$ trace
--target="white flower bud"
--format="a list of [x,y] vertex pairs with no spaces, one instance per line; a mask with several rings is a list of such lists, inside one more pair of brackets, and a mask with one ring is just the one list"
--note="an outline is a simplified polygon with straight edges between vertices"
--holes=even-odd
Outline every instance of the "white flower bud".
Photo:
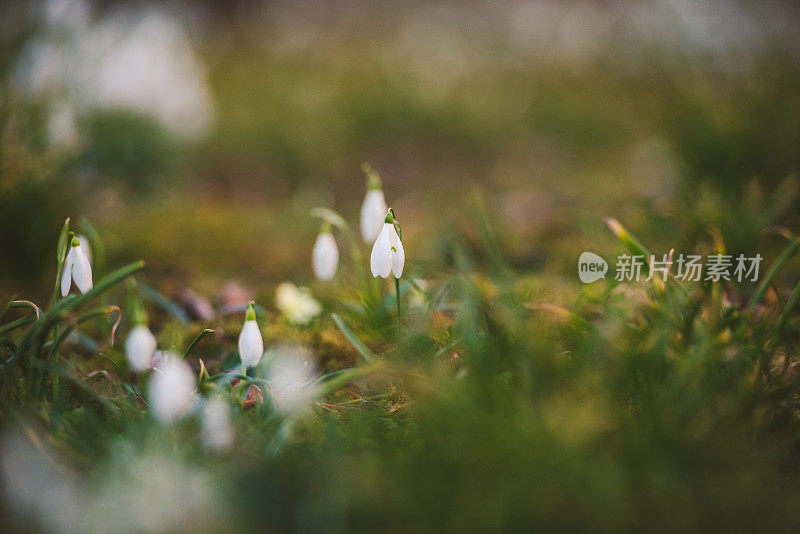
[[326,281],[331,280],[334,276],[338,267],[339,251],[335,240],[330,231],[324,231],[319,234],[314,246],[312,256],[312,264],[315,275],[319,280]]
[[201,426],[201,438],[205,447],[213,451],[223,451],[229,448],[233,444],[234,434],[230,419],[230,409],[226,401],[219,396],[215,396],[207,402],[203,408]]
[[149,385],[149,403],[151,411],[158,421],[164,424],[168,424],[181,417],[191,406],[195,400],[195,378],[188,364],[174,354],[169,354],[159,365],[152,375]]
[[261,358],[264,351],[263,340],[259,327],[255,319],[245,321],[238,340],[238,347],[243,369],[257,365]]
[[360,226],[363,239],[367,243],[372,243],[379,234],[388,208],[385,199],[383,191],[379,189],[370,189],[367,192],[361,208],[360,217]]
[[151,368],[157,344],[156,339],[147,326],[139,324],[135,326],[130,332],[125,344],[125,350],[129,366],[134,371],[138,373]]
[[284,412],[296,412],[308,406],[319,394],[318,389],[315,385],[317,373],[310,351],[299,347],[287,347],[277,347],[271,355],[269,367],[267,371],[269,390],[278,408]]

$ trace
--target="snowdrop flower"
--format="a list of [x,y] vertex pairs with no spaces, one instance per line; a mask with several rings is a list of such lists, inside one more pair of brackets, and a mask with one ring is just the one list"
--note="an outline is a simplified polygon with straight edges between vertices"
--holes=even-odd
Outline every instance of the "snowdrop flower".
[[164,363],[170,358],[174,356],[174,354],[168,351],[164,350],[156,350],[153,356],[151,366],[152,369],[161,369]]
[[155,337],[147,326],[147,315],[133,283],[129,287],[129,309],[132,319],[133,327],[129,333],[125,343],[125,351],[129,366],[134,372],[140,373],[154,367],[157,343]]
[[56,532],[62,534],[110,532],[131,534],[137,532],[179,532],[199,525],[203,531],[221,531],[230,530],[231,520],[220,505],[225,499],[223,490],[209,472],[190,460],[180,448],[149,441],[145,444],[135,443],[130,440],[119,440],[104,461],[108,471],[91,484],[74,483],[77,488],[86,487],[84,505],[79,511],[83,523],[68,529],[64,528]]
[[93,262],[93,254],[89,240],[86,236],[81,234],[82,235],[77,235],[78,240],[80,245],[90,264],[94,263]]
[[225,400],[218,396],[215,396],[205,404],[202,414],[201,429],[201,438],[205,447],[213,451],[223,451],[227,449],[232,445],[234,437],[233,430],[230,420],[230,410],[228,405]]
[[75,284],[82,293],[89,291],[93,287],[91,266],[82,248],[78,239],[72,232],[69,250],[66,257],[61,278],[61,293],[62,297],[66,297],[69,293],[71,287],[71,283],[74,279]]
[[392,272],[397,280],[401,277],[404,265],[405,256],[403,246],[400,238],[395,227],[395,220],[391,207],[386,214],[383,226],[373,246],[370,259],[370,265],[373,276],[385,278]]
[[360,226],[363,239],[368,244],[373,242],[378,236],[381,230],[381,225],[387,210],[387,206],[379,177],[367,163],[363,168],[368,177],[367,192],[361,208],[360,217]]
[[284,282],[279,285],[276,291],[276,305],[285,316],[292,322],[299,324],[303,324],[307,323],[321,312],[321,305],[312,296],[310,292],[307,288],[300,288],[289,282]]
[[[15,79],[23,94],[34,101],[50,95],[68,95],[78,117],[86,116],[98,110],[119,109],[151,117],[177,137],[191,140],[200,138],[209,132],[214,120],[214,99],[208,83],[206,69],[181,21],[167,10],[159,7],[150,7],[134,10],[110,10],[108,15],[94,17],[92,5],[87,2],[60,2],[70,6],[84,4],[84,9],[71,8],[72,14],[62,13],[66,8],[52,9],[48,6],[59,2],[48,2],[46,10],[47,27],[25,46],[15,67]],[[58,136],[70,140],[69,118],[56,117],[68,136]]]
[[317,395],[317,389],[314,384],[317,377],[316,370],[309,351],[299,347],[282,347],[277,349],[270,359],[270,364],[267,371],[269,390],[279,409],[285,412],[295,412],[307,406]]
[[242,370],[245,374],[247,368],[258,364],[264,351],[263,340],[260,330],[256,321],[256,316],[252,300],[246,311],[245,321],[238,340],[238,346],[240,357],[242,361]]
[[163,424],[168,424],[179,418],[191,407],[195,400],[195,378],[188,364],[175,354],[168,354],[154,372],[149,384],[149,403],[152,411],[157,420]]
[[149,329],[146,324],[137,324],[130,332],[125,344],[125,350],[129,366],[134,371],[138,373],[142,372],[151,368],[157,344],[155,337]]
[[331,280],[334,276],[338,267],[339,251],[335,240],[331,232],[329,225],[326,225],[319,234],[313,248],[312,259],[312,264],[315,275],[319,280],[326,281]]

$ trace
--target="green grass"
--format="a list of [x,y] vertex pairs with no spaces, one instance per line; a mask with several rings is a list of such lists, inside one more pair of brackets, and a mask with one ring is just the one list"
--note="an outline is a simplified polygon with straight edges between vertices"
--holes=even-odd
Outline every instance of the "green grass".
[[[243,385],[233,386],[217,373],[236,366],[235,342],[240,316],[181,326],[168,318],[159,337],[176,328],[181,353],[204,326],[220,331],[199,340],[187,358],[197,372],[201,358],[211,374],[197,385],[202,395],[222,394],[233,408],[235,447],[219,454],[203,450],[198,437],[199,415],[191,414],[166,428],[148,416],[146,381],[130,372],[119,349],[105,344],[100,356],[81,356],[81,345],[64,334],[76,325],[91,337],[109,335],[101,320],[113,308],[97,305],[97,299],[120,302],[113,287],[141,266],[133,264],[97,281],[92,292],[34,309],[29,305],[25,320],[3,319],[2,411],[7,433],[25,435],[40,451],[24,453],[59,467],[48,474],[45,483],[78,489],[89,510],[81,520],[92,521],[102,488],[111,486],[116,495],[100,524],[114,525],[129,513],[126,495],[159,490],[158,473],[139,463],[160,460],[198,474],[205,495],[185,525],[313,531],[491,531],[595,529],[618,530],[792,529],[800,520],[794,504],[800,492],[796,467],[798,382],[792,355],[797,352],[797,291],[787,302],[769,287],[797,249],[792,241],[765,276],[761,287],[735,304],[725,287],[714,284],[602,282],[571,294],[563,309],[547,301],[544,285],[528,282],[498,255],[497,231],[478,210],[472,218],[481,236],[468,255],[463,237],[454,242],[455,270],[430,279],[424,306],[412,305],[406,290],[403,343],[396,343],[393,290],[381,284],[382,298],[369,307],[350,302],[359,285],[328,289],[325,314],[308,327],[293,327],[268,310],[263,330],[269,348],[293,339],[313,349],[328,376],[318,397],[301,412],[284,412],[271,400],[266,369],[260,366],[248,380],[264,388],[264,403],[245,411]],[[49,342],[57,326],[62,330],[55,348]],[[54,390],[53,376],[60,376],[60,390]]]
[[[5,245],[0,268],[0,530],[75,532],[273,531],[278,532],[793,531],[800,529],[800,298],[798,240],[798,80],[793,59],[769,56],[736,79],[678,57],[647,56],[652,64],[627,70],[601,59],[580,66],[534,59],[505,45],[479,46],[474,70],[431,77],[395,50],[397,27],[389,20],[370,20],[362,34],[333,25],[301,48],[285,48],[280,34],[243,39],[236,25],[216,22],[201,47],[217,107],[216,129],[199,144],[182,145],[149,119],[114,110],[82,117],[83,142],[73,154],[51,154],[46,145],[44,102],[27,102],[10,89],[16,43],[0,52],[0,238]],[[235,444],[221,453],[203,447],[201,414],[194,410],[169,426],[158,423],[151,411],[150,371],[137,375],[128,368],[123,348],[140,298],[161,349],[187,356],[201,401],[220,395],[230,408]],[[611,260],[624,253],[650,251],[660,257],[674,247],[676,254],[761,254],[764,258],[758,283],[602,282],[580,285],[575,263],[584,250]],[[372,279],[355,220],[363,194],[362,162],[380,169],[387,197],[402,222],[407,261],[401,282],[402,336],[398,331],[394,282]],[[69,227],[92,241],[95,290],[61,299],[52,293],[63,257],[58,231],[68,215]],[[283,410],[270,363],[284,354],[309,356],[317,369],[316,395],[297,410]],[[248,299],[253,297],[267,352],[261,364],[236,383],[226,371],[240,371],[237,341]],[[332,223],[341,254],[338,274],[331,284],[312,280],[311,250],[321,219]],[[292,324],[277,308],[275,287],[286,280],[309,288],[323,311],[306,325]],[[197,319],[200,305],[211,306],[210,318]]]

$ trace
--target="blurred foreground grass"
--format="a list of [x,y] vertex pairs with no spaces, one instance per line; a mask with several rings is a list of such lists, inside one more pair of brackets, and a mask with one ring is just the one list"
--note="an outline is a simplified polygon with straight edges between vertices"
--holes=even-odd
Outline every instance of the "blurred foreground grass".
[[[54,352],[42,331],[40,348],[11,361],[39,321],[2,333],[0,516],[9,530],[72,532],[210,531],[399,532],[796,530],[800,524],[798,385],[797,236],[800,99],[797,60],[777,44],[763,55],[733,57],[734,69],[715,56],[644,48],[639,59],[626,56],[626,34],[595,54],[546,57],[507,36],[504,26],[480,32],[481,6],[466,11],[408,6],[394,13],[365,5],[344,16],[334,9],[329,21],[288,6],[256,16],[223,9],[197,33],[216,107],[216,124],[206,137],[190,142],[173,138],[157,120],[117,108],[79,114],[77,145],[57,151],[47,142],[49,99],[28,100],[16,88],[14,61],[24,49],[25,32],[4,32],[0,204],[0,287],[7,298],[30,298],[46,312],[55,273],[54,252],[63,218],[85,213],[98,232],[95,282],[127,263],[145,259],[148,268],[136,274],[159,346],[181,353],[205,327],[216,331],[199,342],[187,359],[199,375],[202,361],[217,385],[200,384],[204,397],[216,388],[233,409],[234,447],[219,453],[203,448],[199,413],[163,427],[150,414],[146,377],[128,371],[120,342],[133,325],[125,308],[113,346],[109,335],[126,292],[117,285],[91,303],[106,311],[86,322]],[[352,224],[363,194],[362,161],[380,169],[389,201],[402,220],[407,262],[403,280],[404,333],[397,342],[392,285],[363,281],[368,264],[352,265],[343,236],[337,234],[342,260],[334,283],[312,282],[309,257],[319,221],[308,215],[314,205],[334,207]],[[616,216],[653,252],[762,254],[761,284],[578,282],[575,262],[585,249],[612,259],[626,250],[602,222]],[[310,355],[317,373],[335,386],[287,413],[270,387],[272,361],[284,353]],[[236,341],[246,300],[256,298],[267,353],[251,380],[262,387],[263,403],[218,375],[238,365]],[[293,324],[278,309],[274,287],[286,280],[308,286],[324,310],[306,325]],[[80,316],[71,308],[57,320],[64,329]],[[787,249],[787,259],[765,285],[769,270]],[[352,339],[360,340],[376,358],[369,364]],[[24,316],[21,309],[8,309],[2,324]],[[339,315],[349,331],[338,328],[330,313]],[[410,280],[425,280],[422,295]]]

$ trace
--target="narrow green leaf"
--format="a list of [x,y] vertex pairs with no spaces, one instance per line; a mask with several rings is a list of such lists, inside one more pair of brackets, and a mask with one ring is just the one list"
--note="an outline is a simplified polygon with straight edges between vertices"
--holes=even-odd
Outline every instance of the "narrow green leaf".
[[375,372],[383,366],[383,362],[377,361],[365,366],[356,368],[346,369],[339,373],[323,381],[319,380],[314,384],[317,386],[316,394],[320,397],[324,397],[343,386],[371,373]]
[[781,333],[785,324],[787,321],[789,316],[794,310],[800,300],[800,283],[798,283],[793,290],[776,323],[773,333],[773,338],[776,339]]
[[206,328],[197,335],[187,348],[183,354],[182,359],[186,360],[190,354],[192,350],[205,336],[209,334],[214,333],[214,329],[210,329]]
[[142,297],[159,307],[172,316],[176,318],[184,324],[190,324],[190,320],[188,316],[181,307],[176,304],[156,290],[139,281],[136,282]]
[[[644,256],[647,261],[652,253],[637,239],[615,218],[611,217],[607,217],[605,220],[606,225],[634,256]],[[645,261],[643,265],[644,270],[649,273],[649,262]]]
[[121,309],[117,306],[102,306],[88,311],[78,316],[76,320],[72,324],[68,325],[55,341],[51,349],[51,354],[55,354],[59,346],[64,342],[71,332],[75,330],[78,325],[94,318],[104,316],[116,312],[118,316],[112,329],[111,334],[111,344],[113,344],[114,336],[116,328],[119,323],[121,316]]
[[43,314],[42,310],[34,303],[30,301],[26,300],[17,300],[9,302],[8,307],[11,309],[26,308],[30,309],[33,313],[35,320],[38,320]]
[[0,334],[8,332],[26,324],[33,322],[41,318],[43,314],[42,310],[33,302],[25,300],[17,300],[9,302],[7,309],[24,308],[30,309],[33,313],[0,326]]
[[340,214],[333,210],[325,207],[315,207],[310,211],[311,216],[319,218],[345,232],[351,232],[351,228],[344,218]]
[[129,276],[142,269],[146,264],[142,261],[138,261],[127,265],[111,273],[95,284],[91,290],[79,295],[71,295],[60,301],[49,311],[47,315],[54,313],[61,313],[79,308],[80,306],[102,294]]
[[358,338],[341,318],[336,314],[332,312],[331,316],[337,326],[363,358],[368,362],[372,362],[377,358],[364,343]]
[[66,257],[68,243],[67,242],[70,230],[70,218],[67,218],[65,221],[61,231],[59,237],[57,245],[57,262],[59,267],[59,271]]
[[765,277],[757,289],[751,300],[750,307],[751,310],[755,309],[764,297],[772,281],[784,265],[800,248],[800,237],[793,237],[790,243],[782,252],[769,269]]
[[68,242],[68,238],[70,231],[70,218],[66,218],[58,239],[56,258],[57,259],[55,283],[51,301],[54,305],[58,300],[62,275],[63,265],[67,254]]
[[13,330],[21,326],[23,326],[35,320],[35,315],[28,315],[15,320],[10,322],[4,325],[0,326],[0,335]]

